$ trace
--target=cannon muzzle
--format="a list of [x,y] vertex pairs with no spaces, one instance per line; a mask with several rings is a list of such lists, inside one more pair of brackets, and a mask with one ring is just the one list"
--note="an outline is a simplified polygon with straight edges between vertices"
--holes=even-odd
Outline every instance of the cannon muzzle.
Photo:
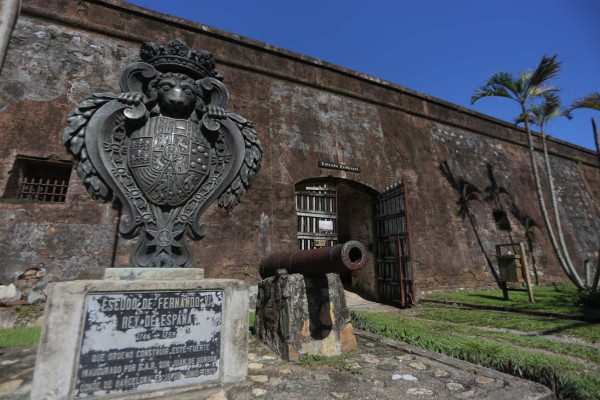
[[367,255],[365,247],[360,242],[352,240],[345,243],[334,246],[308,250],[299,250],[291,252],[276,253],[268,256],[261,261],[259,268],[259,273],[263,279],[273,276],[278,276],[297,273],[308,275],[322,275],[334,272],[358,271],[365,266],[367,259]]

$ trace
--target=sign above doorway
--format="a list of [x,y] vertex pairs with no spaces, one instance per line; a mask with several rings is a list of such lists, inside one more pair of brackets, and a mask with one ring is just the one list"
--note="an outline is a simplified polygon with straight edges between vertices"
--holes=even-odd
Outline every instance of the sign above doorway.
[[319,160],[318,164],[319,168],[333,169],[340,170],[357,173],[360,173],[360,167],[351,165],[347,165],[338,163],[323,161]]

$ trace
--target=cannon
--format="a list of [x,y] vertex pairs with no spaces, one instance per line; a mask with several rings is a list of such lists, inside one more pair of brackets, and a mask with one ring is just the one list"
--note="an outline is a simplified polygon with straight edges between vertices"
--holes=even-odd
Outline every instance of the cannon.
[[367,259],[365,246],[357,241],[352,240],[340,245],[307,250],[299,250],[291,252],[273,253],[260,261],[259,270],[260,275],[263,279],[274,276],[278,277],[284,275],[297,273],[307,275],[324,275],[328,273],[337,273],[349,271],[359,271],[365,266]]

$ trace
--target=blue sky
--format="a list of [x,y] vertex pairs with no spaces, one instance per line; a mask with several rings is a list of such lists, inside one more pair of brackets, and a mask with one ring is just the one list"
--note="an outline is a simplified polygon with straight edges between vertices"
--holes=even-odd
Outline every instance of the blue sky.
[[[215,0],[211,1],[189,0],[128,0],[134,4],[190,20],[277,46],[377,77],[432,96],[508,121],[518,114],[518,105],[506,99],[485,98],[470,106],[470,95],[494,72],[504,71],[513,73],[534,68],[544,54],[557,54],[563,65],[561,74],[553,83],[562,89],[561,98],[567,104],[579,97],[600,89],[600,0],[373,0],[369,2],[352,0],[312,0],[296,1],[274,0]],[[590,120],[593,115],[600,125],[600,113],[587,110],[576,110],[572,121],[562,118],[550,122],[546,132],[560,139],[595,150]]]

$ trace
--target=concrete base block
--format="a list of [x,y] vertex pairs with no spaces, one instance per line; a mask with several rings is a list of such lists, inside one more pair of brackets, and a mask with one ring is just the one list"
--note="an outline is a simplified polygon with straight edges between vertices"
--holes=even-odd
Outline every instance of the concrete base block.
[[[184,393],[212,388],[245,380],[247,373],[249,288],[245,282],[228,279],[190,279],[189,270],[154,270],[143,280],[145,271],[136,271],[132,281],[130,271],[124,271],[109,280],[63,282],[50,285],[43,330],[37,358],[31,395],[33,399],[117,398],[122,399],[155,398],[178,398]],[[156,278],[156,274],[167,274],[170,280]],[[178,272],[183,272],[183,279],[178,279]]]
[[343,288],[339,276],[332,274],[311,277],[296,274],[275,278],[268,278],[259,283],[254,331],[258,338],[287,360],[296,360],[304,356],[313,355],[334,356],[356,348],[356,341],[350,321],[350,315],[347,307]]
[[184,280],[195,280],[204,279],[204,269],[200,268],[184,268],[180,269],[160,268],[106,268],[104,278],[106,280],[124,280],[128,281],[137,280],[162,280],[166,281],[175,280],[179,281]]

